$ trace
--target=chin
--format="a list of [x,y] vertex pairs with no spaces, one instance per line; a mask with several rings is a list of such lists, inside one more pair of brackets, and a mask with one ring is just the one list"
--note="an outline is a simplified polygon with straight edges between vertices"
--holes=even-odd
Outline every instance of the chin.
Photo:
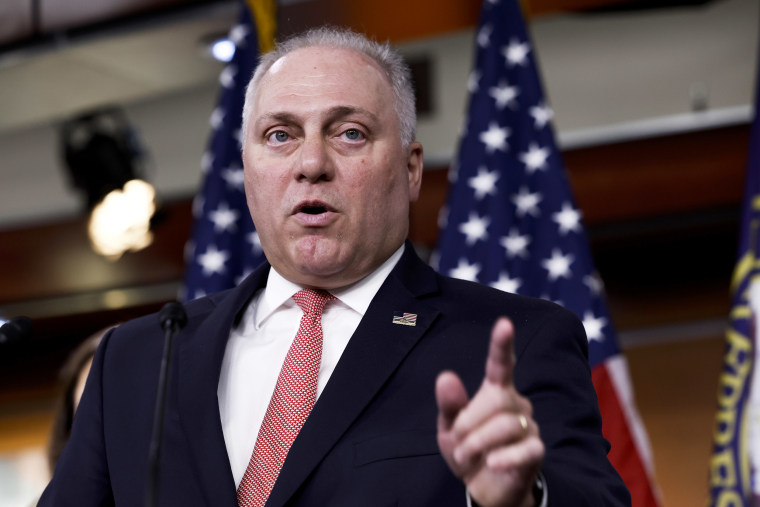
[[298,241],[292,251],[292,263],[299,278],[299,283],[325,288],[335,288],[344,286],[354,282],[362,276],[356,277],[355,272],[361,272],[361,267],[354,265],[356,260],[346,249],[351,247],[349,245],[336,239],[312,236]]
[[316,235],[309,235],[298,239],[293,245],[292,254],[295,261],[304,266],[310,266],[319,271],[322,264],[329,270],[329,265],[335,263],[341,252],[343,245],[340,240],[335,238]]
[[339,263],[336,263],[334,258],[324,259],[311,259],[305,262],[300,263],[299,268],[299,272],[302,276],[314,279],[321,279],[338,278],[343,270],[343,266]]

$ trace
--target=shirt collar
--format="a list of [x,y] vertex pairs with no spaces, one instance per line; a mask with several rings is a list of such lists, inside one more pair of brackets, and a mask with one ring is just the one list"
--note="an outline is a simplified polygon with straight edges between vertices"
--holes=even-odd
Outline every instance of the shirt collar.
[[[355,283],[342,288],[329,291],[344,304],[363,316],[366,312],[373,298],[402,255],[406,245],[402,244],[387,260],[367,276]],[[279,308],[284,305],[296,305],[291,297],[303,287],[287,280],[272,267],[269,272],[267,282],[262,295],[256,307],[254,318],[254,324],[258,329],[266,319]]]

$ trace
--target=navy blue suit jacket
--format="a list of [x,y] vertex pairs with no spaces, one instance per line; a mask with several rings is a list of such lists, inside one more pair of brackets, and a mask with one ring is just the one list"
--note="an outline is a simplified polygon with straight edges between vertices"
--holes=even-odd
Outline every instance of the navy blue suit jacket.
[[[587,345],[582,325],[570,312],[544,301],[520,297],[471,283],[442,277],[421,261],[408,243],[404,255],[377,293],[290,451],[267,506],[353,507],[396,506],[464,506],[465,487],[448,469],[437,448],[434,382],[438,373],[449,368],[459,374],[472,395],[482,381],[491,328],[498,315],[510,316],[516,330],[515,387],[530,399],[547,450],[542,469],[552,505],[630,505],[627,489],[606,458],[608,443],[602,438],[600,418],[586,357]],[[144,502],[148,450],[163,337],[156,314],[121,325],[104,339],[97,353],[75,421],[72,436],[39,505],[85,507],[99,505],[141,506]],[[237,506],[235,487],[225,447],[217,399],[217,387],[227,337],[253,294],[265,285],[269,266],[262,267],[234,289],[188,303],[188,324],[174,340],[160,474],[160,506]],[[418,314],[415,327],[392,323],[394,311]]]

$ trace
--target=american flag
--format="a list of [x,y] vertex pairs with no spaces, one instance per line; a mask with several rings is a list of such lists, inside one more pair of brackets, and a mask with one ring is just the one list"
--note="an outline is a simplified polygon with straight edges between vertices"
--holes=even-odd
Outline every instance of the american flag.
[[479,282],[505,291],[552,300],[571,310],[582,320],[589,342],[589,360],[603,418],[603,432],[612,445],[610,459],[631,491],[634,506],[658,506],[658,494],[654,485],[648,439],[635,409],[625,360],[621,353],[605,301],[601,282],[595,271],[579,210],[575,204],[551,126],[553,113],[544,98],[533,53],[517,0],[484,0],[476,37],[476,64],[468,80],[469,110],[457,159],[452,163],[447,207],[441,213],[441,234],[433,262],[442,274]]
[[416,326],[417,314],[404,312],[394,312],[392,321],[394,324],[398,324],[410,326]]
[[246,204],[240,146],[241,116],[246,86],[256,66],[259,52],[257,32],[249,8],[241,2],[241,12],[239,23],[231,29],[229,36],[236,48],[233,58],[223,70],[220,76],[221,94],[217,105],[210,116],[211,135],[209,145],[202,159],[203,184],[193,203],[194,226],[191,237],[186,246],[186,261],[183,299],[190,300],[234,286],[265,259]]
[[713,450],[709,469],[710,505],[717,506],[727,505],[760,507],[760,377],[757,366],[760,359],[759,335],[760,323],[760,211],[760,69],[759,66],[756,84],[756,98],[755,117],[750,136],[751,141],[746,174],[744,202],[738,256],[731,287],[732,297],[732,310],[730,316],[730,326],[727,332],[723,371],[719,379],[718,404],[713,442]]

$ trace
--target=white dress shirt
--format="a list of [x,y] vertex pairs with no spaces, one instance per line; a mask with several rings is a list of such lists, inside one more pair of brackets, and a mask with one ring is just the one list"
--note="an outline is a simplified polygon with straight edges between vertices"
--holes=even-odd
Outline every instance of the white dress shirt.
[[[236,486],[240,484],[251,457],[255,443],[284,360],[297,332],[303,313],[291,296],[303,288],[287,280],[271,267],[267,281],[267,285],[254,296],[245,311],[238,326],[232,330],[226,346],[217,393],[224,438]],[[370,275],[348,287],[330,291],[338,300],[327,303],[322,316],[323,348],[318,378],[317,397],[321,394],[348,343],[378,290],[400,258],[404,250],[403,244],[395,253]],[[544,497],[540,507],[546,507],[548,495],[544,485]],[[464,504],[468,507],[473,505],[467,493]]]
[[[303,313],[291,297],[303,288],[283,278],[273,267],[269,273],[266,287],[255,295],[246,309],[238,326],[232,330],[227,343],[217,392],[224,438],[236,486],[240,483],[250,460],[257,436],[287,353],[298,329]],[[322,317],[323,339],[322,357],[318,377],[317,398],[321,394],[350,339],[378,290],[402,255],[404,248],[403,244],[393,255],[371,274],[351,286],[330,291],[338,300],[327,303]]]

